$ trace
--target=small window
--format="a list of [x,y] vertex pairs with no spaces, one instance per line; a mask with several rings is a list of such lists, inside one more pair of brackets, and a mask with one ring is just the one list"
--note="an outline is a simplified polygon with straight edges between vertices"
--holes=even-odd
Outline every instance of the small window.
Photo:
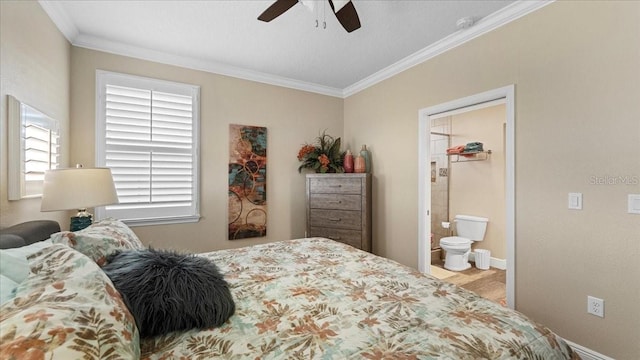
[[41,112],[26,104],[21,102],[12,96],[8,96],[8,127],[9,157],[8,200],[39,197],[42,195],[42,190],[45,171],[59,167],[59,147],[60,135],[58,122],[52,119]]
[[97,71],[97,82],[96,165],[111,168],[120,204],[95,209],[97,218],[112,217],[120,219],[131,225],[144,225],[199,221],[198,167],[199,86],[183,84],[102,71]]

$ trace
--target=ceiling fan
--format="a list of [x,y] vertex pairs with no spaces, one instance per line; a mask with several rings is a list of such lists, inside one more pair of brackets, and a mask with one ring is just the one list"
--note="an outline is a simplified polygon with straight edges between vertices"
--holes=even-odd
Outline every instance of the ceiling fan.
[[[349,33],[361,27],[359,18],[353,3],[349,0],[327,0],[332,10],[340,23],[345,29]],[[299,2],[302,3],[311,9],[313,8],[313,1],[305,0],[277,0],[261,14],[257,19],[265,22],[269,22],[284,13]]]

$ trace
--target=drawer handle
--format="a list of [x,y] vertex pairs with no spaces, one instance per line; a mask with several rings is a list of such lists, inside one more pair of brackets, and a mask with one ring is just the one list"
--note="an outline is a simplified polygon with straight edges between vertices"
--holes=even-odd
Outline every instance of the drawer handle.
[[343,186],[341,185],[329,185],[329,187],[335,187],[339,188]]
[[337,236],[333,237],[333,240],[341,240],[341,237],[340,236]]
[[330,218],[327,220],[337,222],[341,221],[341,218]]

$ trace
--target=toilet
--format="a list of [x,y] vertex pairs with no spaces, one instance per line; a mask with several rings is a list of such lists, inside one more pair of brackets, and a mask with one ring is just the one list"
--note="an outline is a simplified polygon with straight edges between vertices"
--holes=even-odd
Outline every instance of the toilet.
[[467,215],[456,215],[454,221],[456,224],[456,230],[457,236],[445,237],[440,239],[440,246],[446,253],[444,267],[449,270],[454,271],[462,271],[467,269],[471,266],[468,261],[471,250],[471,244],[476,241],[482,241],[484,237],[488,220],[487,218]]

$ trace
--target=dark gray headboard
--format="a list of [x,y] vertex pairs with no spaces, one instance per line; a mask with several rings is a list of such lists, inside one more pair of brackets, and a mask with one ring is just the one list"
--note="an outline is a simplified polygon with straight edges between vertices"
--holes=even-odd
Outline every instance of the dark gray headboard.
[[51,220],[33,220],[14,225],[0,230],[0,249],[14,248],[23,246],[48,239],[52,233],[60,232],[61,228],[58,222]]

